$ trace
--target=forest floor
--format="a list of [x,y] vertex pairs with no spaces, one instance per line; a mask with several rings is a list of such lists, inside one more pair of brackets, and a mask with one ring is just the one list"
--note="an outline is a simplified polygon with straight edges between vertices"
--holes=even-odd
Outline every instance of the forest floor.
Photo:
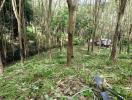
[[44,52],[40,55],[38,55],[28,58],[22,66],[19,62],[15,64],[9,66],[5,68],[5,70],[4,74],[0,79],[0,97],[5,99],[6,100],[53,100],[55,98],[58,100],[66,100],[63,98],[69,98],[73,96],[80,91],[87,89],[89,90],[81,93],[80,94],[80,100],[92,100],[93,95],[92,88],[91,84],[93,84],[93,78],[96,74],[104,78],[108,84],[112,87],[113,91],[117,92],[128,100],[131,100],[132,96],[132,54],[127,55],[129,54],[123,53],[124,54],[119,54],[117,58],[117,61],[113,63],[113,62],[109,60],[109,52],[110,52],[109,48],[102,48],[91,54],[87,54],[87,48],[83,46],[75,46],[74,51],[74,58],[70,67],[66,67],[66,51],[65,47],[60,53],[59,49],[53,49],[52,52],[52,59],[50,62],[48,59],[48,52]]

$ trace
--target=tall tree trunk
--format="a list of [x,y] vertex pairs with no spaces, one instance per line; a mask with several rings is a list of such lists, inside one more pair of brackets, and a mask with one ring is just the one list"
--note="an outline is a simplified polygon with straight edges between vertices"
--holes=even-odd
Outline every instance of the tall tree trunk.
[[93,15],[94,19],[93,21],[94,25],[94,30],[92,34],[92,43],[91,50],[93,53],[94,49],[95,39],[97,27],[99,22],[98,17],[99,17],[99,13],[101,0],[96,0],[95,3],[94,16]]
[[118,16],[118,19],[116,27],[115,32],[113,39],[112,49],[110,58],[111,60],[115,60],[116,54],[116,50],[117,52],[116,47],[117,49],[118,36],[119,32],[118,31],[120,19],[120,16]]
[[23,42],[24,44],[23,34],[24,30],[23,27],[24,29],[23,24],[23,20],[24,16],[23,18],[24,14],[24,0],[19,0],[19,11],[18,13],[17,7],[16,0],[12,0],[12,4],[14,13],[18,23],[18,29],[19,37],[20,51],[21,63],[24,63],[24,47]]
[[130,28],[128,36],[128,43],[127,52],[129,55],[130,51],[130,38],[132,30],[132,25],[131,23]]
[[124,13],[125,8],[127,1],[128,0],[120,0],[119,3],[119,10],[118,15],[117,22],[115,30],[115,35],[114,33],[113,40],[112,49],[110,57],[110,59],[114,61],[116,58],[117,46],[119,33],[121,33],[119,31],[120,21]]
[[3,67],[2,56],[2,33],[0,31],[0,75],[3,73],[3,69],[4,65]]
[[47,25],[47,29],[48,35],[48,39],[49,53],[49,60],[53,59],[52,58],[52,56],[51,52],[52,54],[51,49],[51,38],[52,40],[51,35],[51,18],[52,14],[51,16],[52,12],[52,0],[49,0],[49,5],[48,3],[49,8],[48,6],[48,11],[47,22],[48,20]]
[[23,2],[24,4],[24,0],[19,0],[19,15],[20,21],[18,21],[18,28],[19,36],[20,50],[21,63],[24,63],[24,43],[23,34],[24,30],[23,27],[24,29],[23,24],[23,17],[24,13],[23,15],[24,11],[23,8],[24,10],[23,6],[24,8]]
[[[0,75],[4,74],[3,73],[3,68],[4,68],[2,60],[2,50],[3,46],[2,42],[3,38],[2,26],[0,24]],[[0,22],[2,22],[2,18],[0,16]],[[1,12],[0,11],[0,13],[1,13]]]
[[75,30],[76,16],[76,12],[78,1],[79,0],[67,0],[68,7],[69,11],[69,17],[68,21],[69,19],[68,24],[68,37],[67,52],[67,65],[69,66],[71,63],[71,59],[74,57],[73,52],[73,34]]
[[3,66],[4,68],[2,61],[2,54],[0,50],[0,75],[3,74]]
[[28,58],[28,53],[29,51],[27,38],[25,32],[26,34],[26,21],[24,17],[24,3],[23,5],[23,9],[22,13],[23,11],[22,15],[23,13],[22,18],[22,24],[23,34],[22,38],[23,36],[23,48],[24,52],[23,50],[24,54],[25,60],[27,56]]

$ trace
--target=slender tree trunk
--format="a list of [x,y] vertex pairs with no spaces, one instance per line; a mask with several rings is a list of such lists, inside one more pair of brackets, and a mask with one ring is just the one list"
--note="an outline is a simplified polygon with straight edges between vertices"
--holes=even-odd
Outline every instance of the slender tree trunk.
[[19,0],[19,11],[18,13],[17,7],[16,0],[12,0],[12,4],[14,13],[18,23],[18,30],[19,36],[18,34],[19,38],[20,50],[21,63],[24,63],[24,47],[23,42],[24,44],[23,35],[24,30],[23,27],[24,29],[23,24],[23,20],[24,16],[23,18],[24,14],[24,0]]
[[19,0],[19,15],[20,21],[18,21],[18,28],[19,36],[20,50],[21,63],[24,63],[24,43],[23,34],[24,30],[23,27],[24,29],[23,24],[23,8],[24,10],[23,6],[24,8],[23,4],[24,0]]
[[24,17],[24,3],[23,5],[23,12],[22,10],[23,13],[22,18],[23,16],[22,20],[22,24],[23,34],[23,47],[24,51],[22,52],[24,52],[24,56],[25,58],[28,57],[28,53],[29,51],[27,38],[25,32],[26,34],[26,21]]
[[93,34],[92,37],[92,42],[91,51],[93,52],[94,51],[94,47],[95,41],[96,32],[98,25],[99,19],[98,21],[100,7],[101,0],[96,0],[95,3],[94,16],[93,15],[94,19],[94,23],[93,21],[94,25],[94,30],[92,34]]
[[1,3],[0,8],[0,13],[4,5],[6,0],[3,0]]
[[67,65],[68,67],[71,63],[71,59],[74,57],[73,52],[73,34],[75,30],[76,16],[76,10],[78,2],[78,0],[67,0],[68,7],[69,11],[69,17],[68,21],[69,19],[68,24],[68,37],[67,52]]
[[116,27],[115,32],[113,39],[112,49],[110,58],[111,60],[115,60],[116,54],[116,52],[117,50],[116,51],[118,39],[118,32],[119,34],[118,30],[119,26],[119,21],[120,17],[119,15]]
[[128,0],[120,0],[119,5],[119,10],[118,15],[117,22],[115,30],[115,35],[114,33],[113,40],[112,49],[110,57],[110,59],[114,61],[116,59],[117,45],[118,41],[119,31],[120,21],[124,13],[125,8],[127,1]]
[[1,44],[0,49],[0,75],[3,74],[3,68],[4,68],[2,60],[2,33],[0,33],[0,46]]
[[14,63],[14,57],[15,51],[13,41],[13,37],[12,35],[12,40],[11,45],[12,51],[13,61]]
[[[2,56],[2,50],[3,46],[2,42],[3,38],[2,26],[0,24],[0,75],[4,74],[3,73],[4,65],[3,67]],[[1,23],[1,19],[0,17],[0,21]]]
[[120,40],[119,42],[119,54],[121,54],[122,50],[122,44]]
[[94,49],[95,39],[96,29],[96,25],[95,27],[92,38],[92,43],[91,50],[93,53]]
[[74,22],[74,17],[75,11],[71,11],[71,8],[69,11],[69,23],[68,27],[69,25],[68,30],[68,41],[67,54],[67,65],[70,65],[71,61],[71,58],[73,58],[73,34],[74,26],[72,25]]
[[49,40],[48,38],[49,48],[49,60],[53,59],[52,58],[52,56],[51,52],[52,54],[51,49],[51,34],[49,34]]
[[72,40],[73,37],[71,36],[73,35],[68,33],[68,40],[67,53],[67,65],[69,66],[71,63],[72,54],[73,50],[72,51],[73,47]]
[[90,51],[90,38],[88,38],[87,41],[87,55]]
[[[4,58],[6,61],[7,57],[7,43],[5,35],[2,43],[3,44],[3,48]],[[5,63],[6,63],[6,62],[5,61]]]
[[127,52],[129,55],[130,51],[130,38],[132,30],[132,25],[131,23],[130,28],[128,36],[128,43]]
[[62,43],[62,37],[60,37],[60,53],[62,50],[63,41]]
[[3,73],[3,66],[4,68],[2,61],[2,55],[0,50],[0,75],[4,74]]
[[51,35],[51,21],[52,7],[52,0],[49,0],[49,4],[48,7],[49,5],[48,10],[47,22],[48,20],[47,25],[48,36],[48,40],[49,52],[49,60],[53,59],[52,58],[52,56],[51,52],[52,54],[51,49],[51,38],[52,40]]
[[20,47],[20,51],[21,63],[25,62],[24,61],[24,56],[23,49],[22,36],[21,24],[22,23],[18,22],[18,26],[19,38]]

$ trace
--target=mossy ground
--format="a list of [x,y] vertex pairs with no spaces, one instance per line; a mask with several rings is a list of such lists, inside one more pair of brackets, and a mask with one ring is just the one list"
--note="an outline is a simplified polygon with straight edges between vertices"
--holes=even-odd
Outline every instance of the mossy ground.
[[[82,46],[75,46],[74,51],[74,58],[72,61],[72,65],[69,67],[66,66],[66,51],[65,47],[60,53],[59,49],[53,49],[52,52],[52,59],[50,62],[48,59],[48,52],[44,52],[40,55],[38,55],[28,58],[22,66],[19,62],[15,64],[9,66],[5,68],[5,70],[4,74],[0,79],[0,96],[4,98],[6,100],[23,100],[27,99],[35,98],[38,100],[44,100],[47,98],[53,98],[57,95],[61,95],[55,90],[58,88],[58,82],[66,79],[70,77],[73,77],[78,79],[81,81],[87,86],[93,82],[93,77],[94,75],[98,75],[103,76],[112,87],[112,88],[126,98],[131,98],[132,96],[132,54],[127,55],[129,54],[123,53],[118,55],[117,57],[117,61],[113,63],[113,62],[109,60],[109,52],[110,52],[109,48],[101,48],[99,51],[97,48],[96,52],[87,54],[87,50],[86,47]],[[84,94],[89,96],[88,94],[84,93]]]

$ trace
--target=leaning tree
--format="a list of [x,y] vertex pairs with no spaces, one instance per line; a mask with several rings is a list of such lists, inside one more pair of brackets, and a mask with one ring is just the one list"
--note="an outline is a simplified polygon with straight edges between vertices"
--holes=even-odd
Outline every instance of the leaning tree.
[[110,57],[110,59],[114,61],[116,57],[117,48],[118,40],[120,33],[119,31],[120,27],[121,20],[124,14],[125,9],[127,2],[127,0],[120,0],[119,3],[119,8],[117,16],[117,21],[115,31],[115,35],[114,33],[113,40],[112,49]]

